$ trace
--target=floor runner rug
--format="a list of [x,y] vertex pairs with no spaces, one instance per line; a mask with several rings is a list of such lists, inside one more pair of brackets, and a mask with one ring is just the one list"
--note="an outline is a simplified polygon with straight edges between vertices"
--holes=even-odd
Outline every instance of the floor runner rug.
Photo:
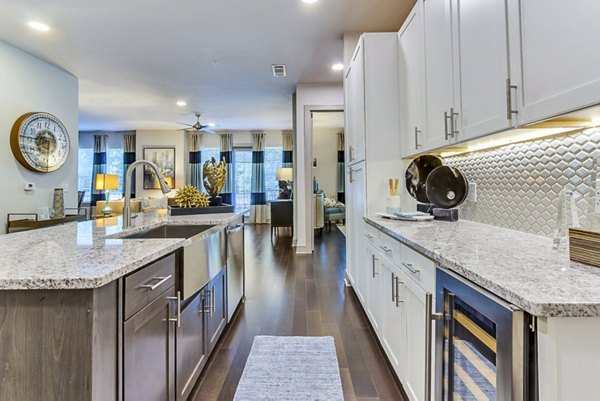
[[256,336],[233,401],[343,401],[342,387],[334,341],[333,337]]

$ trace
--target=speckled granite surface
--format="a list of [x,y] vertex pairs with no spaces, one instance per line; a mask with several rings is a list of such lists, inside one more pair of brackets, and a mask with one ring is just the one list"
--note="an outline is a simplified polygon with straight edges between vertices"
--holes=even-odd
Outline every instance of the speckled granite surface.
[[214,225],[227,224],[244,213],[233,213],[186,216],[159,216],[154,213],[139,214],[132,222],[132,227],[124,232],[121,227],[121,217],[95,220],[9,234],[0,236],[0,289],[75,289],[98,288],[155,260],[185,245],[187,240],[183,239],[119,239],[124,235],[168,224],[205,224]]
[[559,252],[552,249],[552,239],[503,228],[462,220],[457,222],[402,222],[373,217],[364,219],[366,222],[437,262],[441,266],[455,272],[524,310],[536,316],[573,317],[600,317],[600,268],[569,261],[566,251]]

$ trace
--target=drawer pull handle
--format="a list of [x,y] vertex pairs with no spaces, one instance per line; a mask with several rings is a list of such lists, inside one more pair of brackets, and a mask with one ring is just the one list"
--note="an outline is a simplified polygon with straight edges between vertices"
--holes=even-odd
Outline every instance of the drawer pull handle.
[[404,262],[402,262],[402,265],[406,268],[413,274],[418,274],[420,273],[420,269],[415,268],[414,269],[413,264]]
[[365,234],[365,235],[369,240],[373,240],[374,238],[374,236],[370,234]]
[[159,280],[158,282],[153,285],[149,284],[147,284],[139,285],[138,288],[145,288],[151,290],[149,291],[153,291],[168,281],[172,278],[172,275],[169,275],[165,277],[154,277],[147,282],[150,282],[155,280]]
[[392,251],[392,249],[391,249],[386,246],[381,246],[380,244],[380,248],[387,253],[393,252]]

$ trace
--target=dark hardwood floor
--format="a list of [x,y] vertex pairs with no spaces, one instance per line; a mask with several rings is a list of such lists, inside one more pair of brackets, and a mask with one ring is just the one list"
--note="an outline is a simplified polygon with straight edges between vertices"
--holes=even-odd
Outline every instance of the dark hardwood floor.
[[331,232],[324,232],[322,238],[316,237],[314,255],[298,255],[294,253],[289,236],[279,236],[271,242],[269,225],[246,226],[246,302],[220,341],[202,375],[191,399],[195,401],[232,400],[255,336],[262,335],[334,336],[344,392],[345,401],[395,401],[403,399],[384,357],[351,289],[344,286],[345,250],[345,237],[334,227]]

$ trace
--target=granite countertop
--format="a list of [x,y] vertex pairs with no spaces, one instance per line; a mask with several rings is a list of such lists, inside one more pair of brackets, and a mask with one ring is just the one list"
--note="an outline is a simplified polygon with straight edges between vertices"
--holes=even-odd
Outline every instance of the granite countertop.
[[8,290],[27,289],[83,289],[98,288],[182,247],[187,243],[187,239],[121,239],[122,236],[168,224],[226,225],[244,214],[244,211],[232,213],[180,216],[159,215],[155,212],[140,213],[133,219],[131,228],[123,231],[121,216],[68,224],[40,229],[0,235],[0,289]]
[[570,261],[566,250],[553,250],[551,238],[534,235],[512,230],[463,220],[456,222],[415,222],[393,221],[377,217],[368,217],[366,222],[437,262],[441,266],[455,272],[494,294],[535,316],[550,317],[600,317],[600,268]]

